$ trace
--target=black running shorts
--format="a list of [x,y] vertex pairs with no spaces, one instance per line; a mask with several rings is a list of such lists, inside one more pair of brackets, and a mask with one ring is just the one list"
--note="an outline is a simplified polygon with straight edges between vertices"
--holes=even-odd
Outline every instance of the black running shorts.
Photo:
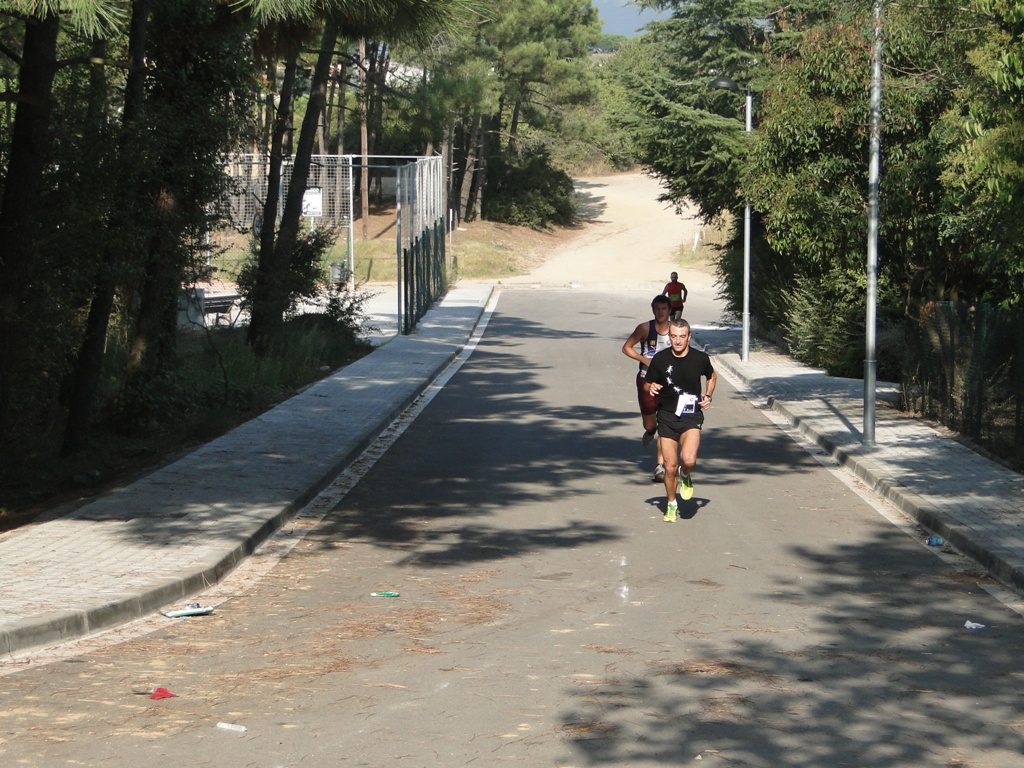
[[704,419],[703,410],[695,414],[688,414],[681,416],[677,416],[673,413],[659,410],[657,425],[659,436],[671,439],[677,442],[681,439],[682,434],[691,429],[701,429]]

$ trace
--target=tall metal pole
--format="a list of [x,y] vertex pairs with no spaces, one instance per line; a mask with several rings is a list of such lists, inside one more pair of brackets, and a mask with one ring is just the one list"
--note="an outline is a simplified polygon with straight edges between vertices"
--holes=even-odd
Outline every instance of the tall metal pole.
[[[743,268],[742,311],[742,334],[741,359],[744,363],[749,361],[750,320],[750,300],[751,266],[750,250],[751,244],[751,205],[749,201],[749,196],[745,194],[747,198],[744,213]],[[748,135],[752,132],[752,116],[753,96],[752,89],[748,86],[743,89],[746,95],[745,104],[745,128]],[[742,90],[732,79],[724,76],[718,76],[708,84],[708,88],[718,88],[734,91]]]
[[352,157],[347,155],[347,176],[348,200],[347,217],[348,221],[347,236],[347,248],[349,272],[348,275],[348,292],[355,292],[354,252],[354,219],[352,194],[353,190]]
[[396,314],[398,326],[397,335],[402,335],[406,333],[403,312],[404,303],[403,286],[403,257],[402,222],[403,213],[402,209],[403,195],[402,175],[404,168],[399,166],[396,173],[396,275],[397,297],[397,310]]
[[867,279],[864,385],[864,418],[862,442],[865,446],[873,446],[875,442],[876,386],[877,365],[876,356],[876,323],[880,156],[881,108],[882,8],[882,0],[874,0],[874,43],[871,68],[870,112],[870,154],[869,169]]
[[[744,218],[743,273],[742,345],[741,352],[741,362],[749,362],[750,328],[750,303],[751,259],[750,251],[751,243],[751,205],[748,198],[745,205]],[[746,131],[749,135],[752,131],[752,106],[753,98],[751,89],[746,87]]]

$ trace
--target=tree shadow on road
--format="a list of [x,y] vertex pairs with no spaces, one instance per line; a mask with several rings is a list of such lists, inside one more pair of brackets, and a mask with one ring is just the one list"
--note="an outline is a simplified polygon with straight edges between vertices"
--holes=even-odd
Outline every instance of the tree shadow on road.
[[600,217],[606,212],[605,192],[607,184],[584,180],[575,180],[574,185],[578,201],[577,216],[589,223],[596,223],[600,221]]
[[[802,579],[772,580],[757,596],[766,612],[757,618],[721,615],[717,629],[695,632],[681,616],[670,657],[638,662],[629,674],[613,674],[593,685],[580,685],[567,691],[575,703],[562,713],[562,727],[575,754],[570,762],[577,765],[677,765],[701,757],[730,765],[810,767],[835,766],[1015,766],[1024,752],[1024,707],[1019,694],[1024,637],[1021,617],[989,597],[977,583],[986,577],[936,566],[935,557],[904,534],[892,528],[863,543],[790,549]],[[794,612],[803,617],[798,625],[771,622]],[[965,618],[988,625],[975,633],[964,627]]]
[[[646,470],[637,469],[637,456],[646,461],[651,451],[641,449],[631,374],[586,376],[581,380],[552,380],[549,368],[522,353],[527,337],[552,343],[552,350],[565,348],[566,330],[498,316],[491,321],[497,328],[417,420],[415,429],[404,434],[309,539],[327,545],[341,539],[355,539],[401,553],[399,564],[437,566],[509,559],[539,550],[593,545],[630,535],[628,528],[601,522],[589,510],[611,486],[645,484],[636,497],[636,504],[664,502]],[[817,469],[815,462],[782,433],[762,428],[737,440],[709,440],[708,471],[700,480],[710,488],[736,482],[734,472],[766,478]],[[606,363],[623,371],[617,348]],[[690,503],[695,514],[701,499]]]

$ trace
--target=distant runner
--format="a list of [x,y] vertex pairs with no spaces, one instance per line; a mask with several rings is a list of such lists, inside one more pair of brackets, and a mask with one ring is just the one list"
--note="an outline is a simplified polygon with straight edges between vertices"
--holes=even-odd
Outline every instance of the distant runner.
[[[659,397],[657,416],[659,447],[665,468],[664,481],[668,503],[662,520],[675,523],[678,512],[676,497],[677,481],[681,477],[680,495],[684,501],[690,500],[694,492],[691,474],[696,464],[705,410],[710,408],[717,380],[717,375],[707,354],[690,346],[691,330],[687,320],[671,320],[669,332],[670,348],[660,352],[651,360],[644,385],[646,392]],[[702,377],[706,380],[702,389]]]
[[681,319],[688,293],[686,285],[678,281],[678,273],[672,272],[670,276],[670,282],[663,288],[663,295],[667,296],[671,303],[671,319]]
[[[656,353],[669,347],[669,325],[670,301],[665,295],[654,296],[651,306],[655,319],[640,323],[622,346],[622,353],[639,362],[640,367],[636,379],[639,406],[645,431],[642,437],[642,443],[646,448],[653,442],[657,433],[657,418],[658,398],[647,393],[644,387],[647,366]],[[657,451],[657,462],[652,481],[659,482],[665,478],[665,469],[660,442]],[[641,345],[640,352],[636,348],[637,344]]]

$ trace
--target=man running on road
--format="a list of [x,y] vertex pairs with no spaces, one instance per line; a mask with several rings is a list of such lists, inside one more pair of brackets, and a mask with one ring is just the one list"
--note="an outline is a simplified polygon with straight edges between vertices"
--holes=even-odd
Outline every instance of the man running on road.
[[[692,498],[694,492],[691,474],[696,464],[705,410],[710,407],[718,377],[707,353],[690,347],[691,331],[688,321],[673,319],[669,330],[670,348],[660,352],[650,361],[644,386],[648,393],[659,397],[657,420],[660,450],[665,466],[664,482],[667,496],[667,505],[663,520],[667,522],[676,522],[679,507],[676,502],[677,480],[681,476],[680,495],[684,501]],[[702,389],[701,378],[706,381]]]
[[[623,345],[622,350],[625,355],[639,362],[640,367],[636,379],[638,398],[643,425],[645,430],[642,440],[644,447],[649,446],[654,440],[657,433],[657,420],[656,416],[658,405],[657,397],[651,395],[643,388],[648,364],[657,352],[668,348],[670,301],[665,295],[654,296],[651,306],[655,319],[639,324]],[[657,462],[652,481],[659,482],[664,479],[665,471],[660,442],[659,441]],[[640,351],[635,350],[638,344],[642,345]]]
[[678,281],[678,273],[672,272],[670,276],[670,282],[663,288],[663,294],[669,298],[671,303],[671,319],[681,319],[688,293],[686,285]]

